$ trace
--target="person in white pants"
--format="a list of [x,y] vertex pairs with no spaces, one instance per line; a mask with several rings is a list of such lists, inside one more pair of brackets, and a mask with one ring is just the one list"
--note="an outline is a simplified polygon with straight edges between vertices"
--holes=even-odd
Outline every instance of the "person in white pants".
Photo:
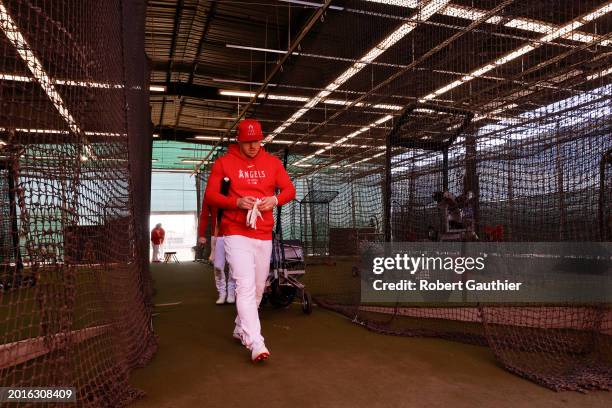
[[206,235],[206,231],[208,224],[208,217],[211,216],[211,251],[209,259],[213,265],[215,279],[215,283],[218,293],[218,297],[216,304],[221,305],[227,302],[231,304],[235,303],[235,289],[236,285],[231,273],[231,268],[228,272],[227,277],[225,272],[226,258],[224,247],[224,240],[221,229],[217,222],[218,215],[218,211],[215,207],[210,207],[205,200],[203,200],[198,225],[198,243],[205,246],[207,242]]
[[162,261],[162,246],[164,242],[165,238],[165,231],[162,227],[162,223],[158,223],[155,227],[151,232],[151,237],[150,237],[153,249],[152,261],[157,263]]
[[211,237],[212,244],[210,248],[214,248],[214,251],[211,250],[211,260],[213,264],[216,288],[219,294],[216,304],[222,304],[227,303],[231,304],[235,303],[235,297],[236,283],[235,279],[232,275],[231,268],[227,273],[227,277],[225,270],[226,264],[225,239],[222,235],[217,237]]
[[[274,226],[273,208],[295,199],[295,188],[279,159],[267,153],[261,146],[263,135],[260,123],[252,119],[246,119],[239,123],[237,130],[237,144],[231,144],[228,149],[228,153],[215,161],[209,177],[204,199],[212,206],[224,210],[220,225],[224,238],[224,244],[227,261],[231,267],[231,273],[236,282],[236,295],[237,315],[233,336],[241,341],[251,352],[251,359],[255,362],[267,359],[270,355],[262,337],[258,311],[258,307],[263,295],[269,270],[272,247],[272,230]],[[223,178],[229,179],[229,191],[227,195],[220,194]],[[281,191],[276,195],[277,187]]]
[[233,336],[242,342],[248,348],[254,344],[264,344],[258,312],[258,307],[262,299],[269,271],[272,244],[272,240],[258,240],[239,235],[225,236],[225,248],[227,259],[232,268],[237,285],[236,289],[237,295],[237,314]]

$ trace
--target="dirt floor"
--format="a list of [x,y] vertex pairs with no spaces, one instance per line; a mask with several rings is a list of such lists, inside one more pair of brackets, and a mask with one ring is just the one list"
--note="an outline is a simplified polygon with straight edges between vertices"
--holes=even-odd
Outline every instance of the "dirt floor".
[[212,270],[203,264],[185,263],[152,266],[157,291],[156,304],[181,302],[181,304],[156,308],[154,326],[159,338],[159,351],[147,368],[134,371],[130,382],[148,395],[132,407],[283,407],[454,407],[612,407],[612,392],[593,392],[586,394],[571,392],[556,393],[509,373],[497,365],[491,352],[487,348],[434,339],[392,337],[370,332],[336,314],[316,307],[312,315],[306,317],[298,304],[283,310],[265,308],[261,315],[263,333],[271,353],[271,359],[261,365],[252,365],[249,353],[231,337],[235,309],[232,305],[216,306]]

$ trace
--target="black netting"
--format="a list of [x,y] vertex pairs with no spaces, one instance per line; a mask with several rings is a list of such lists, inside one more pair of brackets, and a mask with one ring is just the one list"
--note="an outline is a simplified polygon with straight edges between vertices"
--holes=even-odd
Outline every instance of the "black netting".
[[0,168],[2,258],[0,276],[5,283],[0,293],[0,386],[75,386],[79,406],[122,406],[142,394],[128,385],[129,370],[148,362],[157,346],[151,326],[152,284],[148,268],[148,221],[150,186],[151,135],[148,101],[148,70],[144,53],[145,1],[44,1],[12,0],[0,2]]

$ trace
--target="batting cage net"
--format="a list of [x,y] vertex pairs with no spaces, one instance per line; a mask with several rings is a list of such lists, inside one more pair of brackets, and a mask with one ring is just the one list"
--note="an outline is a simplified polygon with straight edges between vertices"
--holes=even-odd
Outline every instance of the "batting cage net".
[[[358,0],[343,2],[342,12],[329,11],[301,45],[300,62],[282,73],[274,92],[296,92],[316,85],[312,74],[316,68],[330,84],[292,116],[280,107],[273,112],[261,112],[260,118],[285,121],[276,134],[289,126],[297,140],[289,143],[292,156],[289,164],[298,192],[297,201],[282,207],[283,238],[301,240],[309,258],[305,283],[320,305],[341,312],[372,330],[392,335],[440,337],[489,346],[505,368],[554,390],[610,389],[612,385],[612,312],[609,304],[553,305],[534,302],[524,305],[431,304],[423,306],[361,304],[358,259],[362,250],[377,243],[413,241],[574,242],[610,241],[612,234],[611,94],[612,3],[605,1],[465,1]],[[303,147],[316,144],[321,148],[314,152]],[[332,44],[346,44],[341,50],[331,49]]]
[[127,384],[130,370],[147,362],[157,346],[151,325],[152,282],[148,270],[148,217],[150,190],[151,136],[148,101],[148,71],[144,48],[145,1],[123,1],[59,0],[55,1],[1,0],[0,9],[0,386],[75,387],[78,406],[123,406],[141,394]]

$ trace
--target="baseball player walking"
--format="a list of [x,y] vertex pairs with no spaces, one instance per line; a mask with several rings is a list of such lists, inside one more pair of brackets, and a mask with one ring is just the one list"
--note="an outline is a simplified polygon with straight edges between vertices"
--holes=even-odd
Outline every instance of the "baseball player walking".
[[[212,168],[205,194],[205,199],[209,205],[224,210],[220,226],[223,232],[226,257],[236,283],[236,297],[237,315],[235,322],[234,337],[240,340],[251,352],[251,357],[254,362],[265,360],[271,354],[264,344],[258,313],[258,306],[262,298],[269,270],[272,247],[272,233],[274,222],[272,210],[279,205],[283,205],[295,198],[295,188],[280,160],[266,152],[261,145],[263,135],[260,123],[253,119],[245,119],[239,123],[237,131],[237,144],[230,145],[227,154],[216,160]],[[225,196],[220,193],[221,181],[226,177],[230,179],[229,193]],[[276,188],[280,189],[279,195],[275,195]]]

